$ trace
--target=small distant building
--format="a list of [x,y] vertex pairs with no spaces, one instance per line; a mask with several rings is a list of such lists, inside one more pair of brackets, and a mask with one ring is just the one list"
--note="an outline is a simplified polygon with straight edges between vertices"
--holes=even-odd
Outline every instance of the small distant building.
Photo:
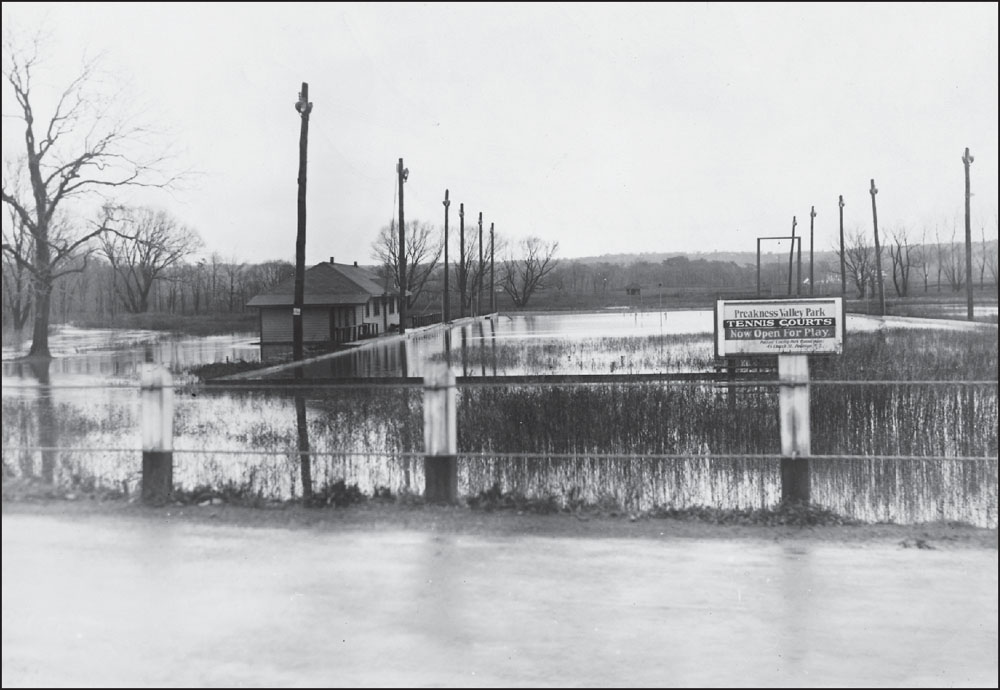
[[[383,334],[399,328],[398,295],[380,284],[378,277],[355,263],[351,265],[334,263],[332,256],[330,261],[318,264],[304,271],[304,292],[302,316],[303,346],[312,349],[332,349],[337,345]],[[290,355],[293,344],[293,317],[295,278],[291,277],[274,287],[271,291],[253,297],[246,305],[259,309],[259,323],[261,356],[262,360],[277,359]]]
[[625,289],[628,296],[634,296],[641,297],[641,286],[638,282],[634,282],[627,285]]

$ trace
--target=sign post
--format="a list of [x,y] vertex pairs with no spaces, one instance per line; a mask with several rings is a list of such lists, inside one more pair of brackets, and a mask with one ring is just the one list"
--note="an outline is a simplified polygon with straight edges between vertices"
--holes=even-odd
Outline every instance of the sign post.
[[140,395],[140,406],[142,418],[142,485],[141,494],[143,502],[152,505],[162,505],[171,498],[173,486],[173,455],[172,450],[174,406],[173,384],[171,375],[163,366],[151,363],[144,363],[141,370]]
[[447,365],[441,364],[429,371],[424,377],[424,404],[425,486],[424,499],[430,503],[455,503],[457,499],[457,428],[455,375]]
[[836,355],[842,353],[844,337],[844,313],[842,297],[831,298],[744,300],[719,300],[716,305],[715,322],[715,353],[717,358],[768,356],[777,356],[779,385],[779,417],[781,433],[781,449],[782,501],[810,501],[809,457],[811,453],[809,373],[808,355]]

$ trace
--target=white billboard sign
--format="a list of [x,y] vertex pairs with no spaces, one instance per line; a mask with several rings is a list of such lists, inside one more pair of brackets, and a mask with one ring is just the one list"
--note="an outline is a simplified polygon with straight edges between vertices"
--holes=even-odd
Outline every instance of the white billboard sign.
[[844,315],[842,298],[828,298],[761,299],[719,300],[716,305],[715,318],[715,353],[717,357],[792,354],[841,354],[843,350],[844,332]]

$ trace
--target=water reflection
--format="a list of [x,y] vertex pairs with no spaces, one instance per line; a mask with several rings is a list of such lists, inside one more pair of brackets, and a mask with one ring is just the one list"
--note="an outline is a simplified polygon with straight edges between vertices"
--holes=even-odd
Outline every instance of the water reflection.
[[[312,500],[313,494],[312,474],[309,437],[305,400],[301,390],[297,390],[294,395],[296,415],[296,423],[300,471],[303,499],[307,501]],[[297,377],[301,379],[302,373],[300,369],[297,373]]]
[[[422,377],[432,362],[446,362],[457,376],[502,376],[532,374],[636,374],[693,372],[709,370],[715,361],[712,340],[713,318],[712,310],[686,310],[682,311],[518,314],[463,319],[454,323],[410,331],[406,337],[374,339],[349,350],[323,356],[303,366],[306,378]],[[882,318],[848,314],[847,332],[882,331],[888,328],[977,328],[977,324],[892,317]],[[459,351],[453,354],[451,342],[459,342]]]
[[40,473],[36,470],[35,453],[25,452],[20,454],[18,464],[24,476],[29,477],[39,476],[45,481],[50,483],[54,480],[57,457],[55,449],[58,445],[56,415],[51,384],[50,360],[31,360],[23,362],[18,362],[16,368],[19,376],[33,378],[38,384],[29,394],[34,400],[34,439],[31,439],[31,432],[26,428],[25,438],[29,443],[33,440],[40,449]]
[[[671,312],[669,319],[658,313],[612,313],[522,314],[463,319],[455,323],[410,331],[405,338],[395,337],[371,340],[351,349],[317,358],[302,366],[306,378],[422,377],[431,363],[444,361],[460,376],[497,376],[541,373],[545,374],[602,373],[625,371],[652,373],[663,371],[694,370],[712,356],[711,346],[712,312],[705,310]],[[665,352],[662,340],[675,338]],[[459,342],[459,352],[453,353],[452,342]],[[637,346],[626,344],[630,340],[644,341]],[[279,376],[294,376],[290,370]],[[632,349],[626,357],[621,352]],[[663,355],[671,356],[666,364]]]
[[816,630],[817,626],[814,616],[816,608],[811,554],[808,548],[802,545],[784,545],[780,561],[780,589],[782,593],[781,604],[783,610],[780,614],[779,641],[780,656],[788,665],[788,672],[804,681],[808,680],[807,664],[811,646],[807,641],[809,631]]
[[[53,355],[49,373],[52,383],[72,383],[78,385],[134,382],[138,380],[142,364],[146,361],[146,351],[151,352],[152,361],[162,364],[175,371],[217,362],[240,361],[256,362],[260,360],[256,334],[248,333],[202,337],[180,336],[153,331],[101,329],[84,329],[62,326],[50,338],[50,348]],[[22,344],[21,348],[4,348],[3,353],[3,378],[25,379],[24,370],[17,358],[25,355],[29,344]]]

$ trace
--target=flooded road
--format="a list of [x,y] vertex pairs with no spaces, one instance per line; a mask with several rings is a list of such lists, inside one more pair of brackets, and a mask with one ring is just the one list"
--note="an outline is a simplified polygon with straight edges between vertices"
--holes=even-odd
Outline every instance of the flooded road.
[[997,686],[997,551],[974,549],[928,551],[883,544],[776,543],[759,540],[608,539],[453,535],[430,531],[351,531],[233,527],[101,516],[80,520],[65,516],[3,514],[3,686],[785,686]]

